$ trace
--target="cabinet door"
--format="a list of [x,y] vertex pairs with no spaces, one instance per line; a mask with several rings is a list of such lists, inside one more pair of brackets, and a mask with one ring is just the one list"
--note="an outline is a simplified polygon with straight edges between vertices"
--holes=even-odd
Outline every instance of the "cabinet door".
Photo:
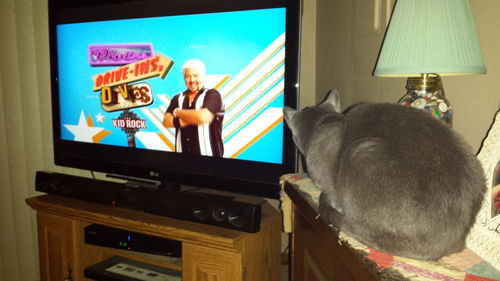
[[75,263],[73,259],[73,239],[74,235],[73,220],[59,216],[52,215],[41,212],[38,212],[37,216],[38,220],[38,226],[40,265],[41,281],[62,281],[66,278],[71,278],[71,272]]
[[183,263],[182,267],[183,277],[182,281],[244,281],[241,263],[241,254],[233,252],[220,250],[202,246],[187,243],[183,243],[183,247],[182,251],[183,255],[182,259]]
[[337,249],[329,247],[329,244],[325,242],[315,230],[299,212],[294,212],[293,239],[293,244],[292,279],[295,281],[353,281],[355,280],[346,268],[344,263],[338,255]]

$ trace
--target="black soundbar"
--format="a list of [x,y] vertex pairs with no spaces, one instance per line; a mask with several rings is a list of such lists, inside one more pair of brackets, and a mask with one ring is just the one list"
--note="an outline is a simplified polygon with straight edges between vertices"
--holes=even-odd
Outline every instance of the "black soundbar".
[[143,212],[222,227],[252,233],[258,232],[260,228],[261,212],[263,200],[249,202],[231,197],[219,196],[202,192],[184,191],[168,191],[158,190],[120,183],[46,171],[37,171],[35,186],[36,191],[59,195],[106,205],[131,209]]

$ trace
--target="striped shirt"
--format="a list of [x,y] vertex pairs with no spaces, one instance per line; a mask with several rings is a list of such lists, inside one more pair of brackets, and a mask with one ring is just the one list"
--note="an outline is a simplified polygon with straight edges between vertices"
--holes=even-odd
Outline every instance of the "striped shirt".
[[187,95],[188,91],[176,95],[172,100],[166,112],[173,114],[173,112],[176,108],[181,109],[198,109],[207,108],[213,114],[214,118],[212,122],[204,124],[187,126],[183,128],[176,128],[176,152],[180,152],[201,155],[222,157],[224,153],[224,149],[222,139],[222,128],[225,109],[220,93],[216,90],[203,88],[197,95],[190,105]]

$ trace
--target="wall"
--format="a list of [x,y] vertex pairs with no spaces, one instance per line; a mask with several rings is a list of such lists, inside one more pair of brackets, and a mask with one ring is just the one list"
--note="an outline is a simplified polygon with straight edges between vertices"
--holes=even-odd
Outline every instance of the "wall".
[[317,24],[317,0],[302,0],[301,31],[301,43],[300,56],[301,62],[300,67],[302,71],[300,73],[299,89],[300,95],[300,102],[299,104],[300,108],[313,105],[316,103],[316,99],[315,95],[316,91],[316,83],[317,75],[316,70],[317,61],[316,50],[317,32],[316,34]]
[[[328,90],[332,88],[340,89],[343,107],[362,101],[387,102],[396,102],[405,92],[406,78],[381,78],[370,75],[373,71],[393,4],[396,0],[317,0],[318,16],[317,38],[316,93],[316,102],[321,101]],[[479,149],[482,141],[500,105],[500,94],[497,90],[500,86],[500,37],[496,34],[500,27],[500,2],[493,0],[470,0],[485,61],[488,71],[486,75],[454,77],[444,77],[443,82],[447,98],[451,101],[454,112],[453,128],[466,139],[476,152]]]

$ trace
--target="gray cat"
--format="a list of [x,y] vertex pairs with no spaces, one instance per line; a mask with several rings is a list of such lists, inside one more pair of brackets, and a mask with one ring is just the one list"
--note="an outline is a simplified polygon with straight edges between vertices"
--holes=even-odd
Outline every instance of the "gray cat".
[[321,217],[343,232],[376,249],[395,255],[424,260],[433,260],[464,249],[466,237],[480,208],[486,188],[484,173],[480,163],[466,142],[446,124],[425,111],[396,104],[380,103],[363,103],[353,106],[343,114],[340,110],[338,92],[333,90],[323,103],[300,111],[284,108],[285,120],[292,131],[295,144],[304,157],[306,169],[311,178],[321,191],[319,206]]

